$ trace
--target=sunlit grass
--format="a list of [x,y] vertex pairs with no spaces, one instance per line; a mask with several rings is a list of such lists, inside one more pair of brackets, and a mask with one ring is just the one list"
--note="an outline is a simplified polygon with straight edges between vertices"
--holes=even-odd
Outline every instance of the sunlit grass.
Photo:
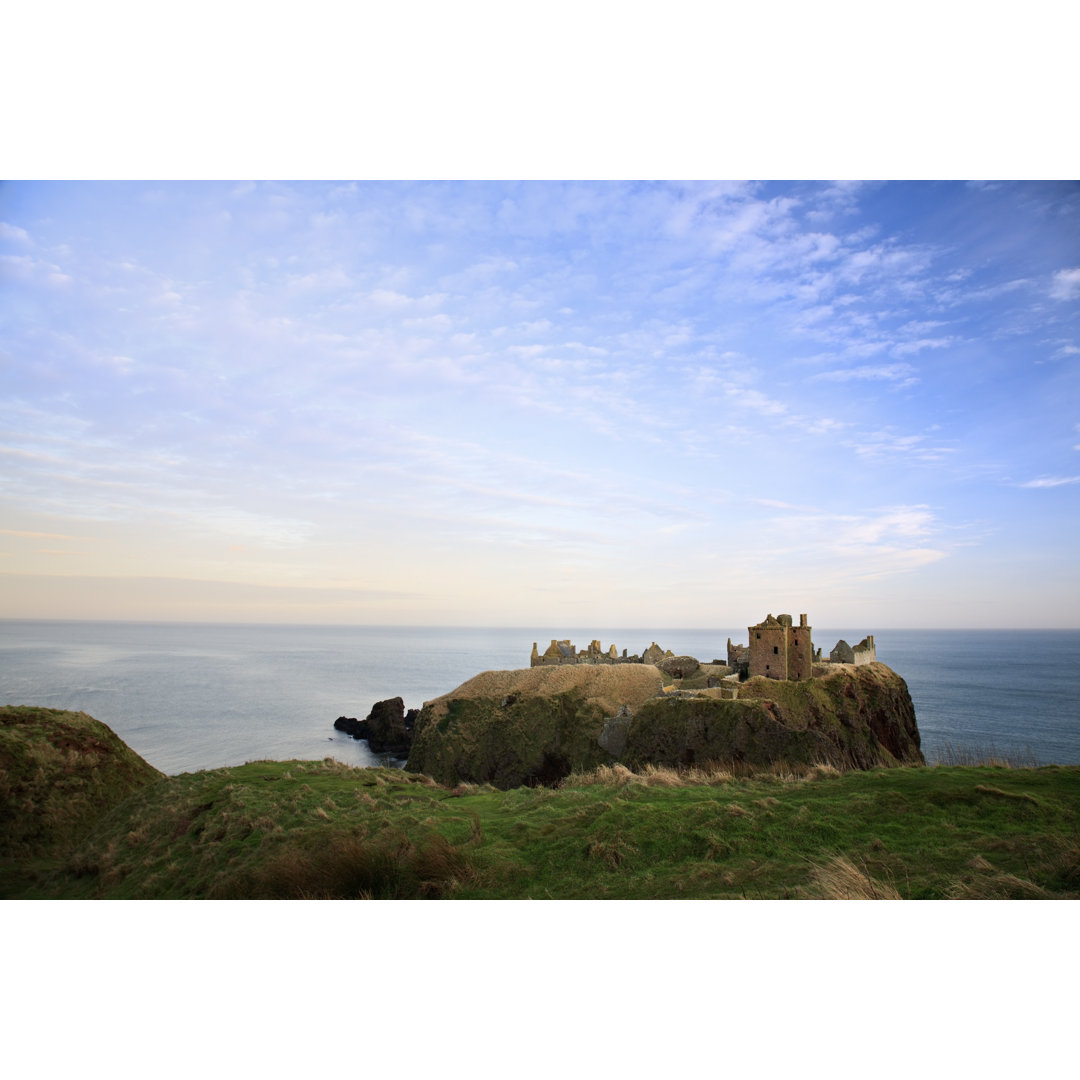
[[361,769],[327,762],[262,762],[159,780],[107,816],[84,843],[37,874],[19,895],[83,897],[442,898],[1060,898],[1080,896],[1080,768],[917,767],[841,772],[831,767],[777,767],[741,777],[725,766],[632,771],[616,764],[569,777],[557,788],[496,789],[483,785],[442,786],[420,775],[389,769]]

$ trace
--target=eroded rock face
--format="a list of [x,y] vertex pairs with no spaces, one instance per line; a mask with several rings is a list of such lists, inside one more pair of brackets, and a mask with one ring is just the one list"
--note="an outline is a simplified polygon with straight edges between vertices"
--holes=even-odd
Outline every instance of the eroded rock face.
[[339,717],[334,724],[335,729],[344,731],[357,739],[366,739],[372,752],[402,755],[407,754],[412,742],[412,734],[418,710],[413,709],[406,713],[402,697],[395,697],[374,704],[367,718],[361,722],[354,717]]
[[417,720],[414,740],[406,768],[432,776],[441,783],[486,782],[503,788],[556,782],[573,771],[591,769],[614,759],[600,742],[606,718],[615,716],[624,708],[632,711],[661,691],[662,679],[655,668],[648,665],[569,665],[481,673],[446,695],[425,704]]
[[657,669],[648,665],[576,666],[484,673],[422,708],[406,769],[426,773],[442,783],[485,782],[500,787],[553,783],[570,773],[620,761],[633,769],[649,764],[677,766],[716,761],[765,766],[781,760],[790,763],[825,763],[862,768],[923,762],[914,711],[904,680],[882,664],[839,668],[819,678],[797,682],[757,679],[742,685],[737,701],[719,697],[720,691],[664,694]]
[[819,678],[795,682],[756,678],[740,686],[738,700],[719,700],[704,696],[675,697],[646,703],[634,717],[621,760],[632,769],[649,763],[672,766],[714,761],[767,765],[780,760],[790,763],[829,763],[838,766],[865,768],[903,764],[924,764],[913,705],[905,681],[884,664],[876,663],[860,667],[840,667]]

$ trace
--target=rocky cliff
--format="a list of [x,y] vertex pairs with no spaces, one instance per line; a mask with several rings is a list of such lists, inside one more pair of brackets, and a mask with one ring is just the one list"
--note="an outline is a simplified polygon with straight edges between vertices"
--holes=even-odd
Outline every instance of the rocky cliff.
[[913,705],[903,679],[881,663],[859,666],[837,665],[820,677],[796,683],[757,678],[740,685],[738,700],[721,699],[719,690],[688,693],[662,686],[662,674],[651,665],[579,666],[484,673],[423,707],[418,718],[406,769],[428,774],[441,783],[486,782],[499,787],[552,783],[572,772],[618,761],[634,769],[646,764],[678,766],[716,761],[765,766],[774,762],[825,763],[856,768],[923,763]]

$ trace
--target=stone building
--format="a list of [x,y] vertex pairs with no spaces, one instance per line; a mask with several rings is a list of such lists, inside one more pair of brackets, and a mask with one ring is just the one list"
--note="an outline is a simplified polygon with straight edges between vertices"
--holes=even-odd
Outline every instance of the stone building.
[[778,617],[769,614],[763,622],[749,627],[748,668],[749,677],[762,676],[775,679],[795,681],[812,678],[814,656],[811,633],[806,614],[801,614],[799,626],[794,626],[791,615],[782,614]]
[[854,647],[849,646],[845,640],[841,639],[830,653],[829,658],[829,663],[842,663],[860,665],[876,662],[876,649],[873,636],[869,635]]
[[657,664],[668,655],[672,655],[669,649],[666,653],[654,640],[642,655],[641,662],[647,664]]

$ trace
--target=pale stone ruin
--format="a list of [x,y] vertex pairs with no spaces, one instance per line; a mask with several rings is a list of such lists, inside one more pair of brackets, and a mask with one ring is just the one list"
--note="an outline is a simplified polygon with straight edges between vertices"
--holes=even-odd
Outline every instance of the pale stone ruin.
[[806,614],[801,614],[799,626],[794,626],[791,615],[782,614],[776,618],[770,613],[762,623],[748,627],[750,646],[734,645],[728,638],[727,649],[728,665],[745,677],[763,677],[795,681],[813,677],[815,664],[868,664],[877,661],[873,635],[867,635],[854,649],[841,639],[830,653],[827,661],[823,659],[821,649],[814,650]]
[[[801,613],[797,627],[789,613],[774,617],[770,612],[761,623],[748,627],[749,645],[734,645],[729,637],[727,644],[727,666],[731,673],[719,683],[724,696],[736,697],[738,682],[758,676],[780,680],[798,681],[813,678],[817,666],[829,664],[865,665],[876,661],[875,637],[868,635],[854,648],[841,639],[824,660],[821,648],[815,651],[807,615]],[[530,667],[571,664],[618,664],[629,663],[658,665],[675,655],[669,650],[663,650],[655,641],[640,655],[629,655],[625,649],[619,654],[614,643],[605,651],[596,638],[585,649],[577,650],[569,639],[553,639],[543,654],[533,642]]]
[[594,639],[586,649],[576,650],[569,639],[552,639],[549,647],[541,654],[537,642],[533,643],[530,663],[530,667],[570,664],[620,664],[624,663],[655,664],[667,657],[673,656],[671,650],[664,651],[655,641],[640,655],[628,655],[626,648],[619,654],[614,643],[605,653],[599,640]]
[[[868,635],[858,645],[851,647],[842,638],[829,654],[829,663],[842,663],[853,664],[857,666],[876,662],[876,651],[873,635]],[[817,660],[822,663],[819,650]]]

